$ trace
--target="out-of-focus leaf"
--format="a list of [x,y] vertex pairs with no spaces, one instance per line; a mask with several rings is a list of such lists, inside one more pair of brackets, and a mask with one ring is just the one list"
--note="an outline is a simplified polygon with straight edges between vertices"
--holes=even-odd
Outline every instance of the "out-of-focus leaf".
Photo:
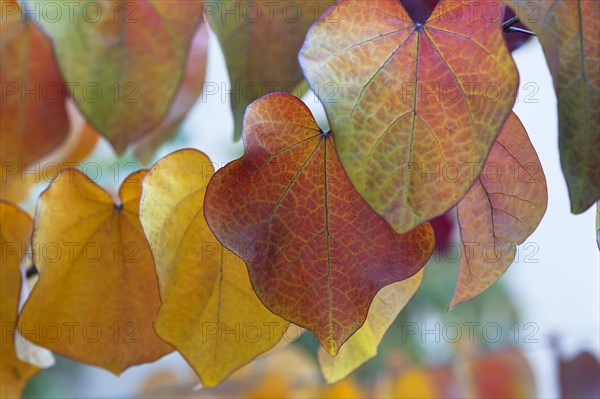
[[370,303],[381,288],[392,283],[409,278],[421,269],[431,254],[434,242],[431,225],[425,224],[404,235],[395,233],[361,198],[353,188],[338,159],[332,133],[321,131],[307,107],[297,98],[287,94],[274,94],[263,97],[249,106],[245,116],[243,137],[245,152],[243,157],[218,170],[209,183],[205,201],[205,215],[211,229],[224,245],[246,261],[253,286],[260,299],[270,310],[297,325],[311,330],[330,354],[335,355],[340,347],[365,321]]
[[144,170],[131,174],[119,189],[120,205],[113,203],[110,195],[77,170],[62,170],[50,186],[39,198],[33,237],[34,261],[39,271],[39,278],[22,310],[19,320],[19,328],[22,335],[29,340],[64,356],[102,367],[118,375],[129,366],[155,360],[173,349],[156,335],[152,323],[160,304],[157,280],[151,252],[138,217],[139,201]]
[[23,201],[29,196],[32,188],[37,184],[49,184],[53,178],[61,169],[75,167],[93,151],[100,135],[83,119],[73,102],[66,102],[66,108],[70,123],[69,131],[65,140],[49,154],[29,165],[22,163],[5,163],[0,184],[1,195],[3,199],[16,203]]
[[558,98],[559,126],[559,141],[562,167],[569,189],[572,213],[582,213],[600,199],[600,119],[600,37],[598,33],[600,29],[600,2],[592,0],[506,0],[514,8],[517,14],[527,16],[525,22],[537,35],[543,48],[553,79]]
[[10,0],[2,2],[0,32],[0,49],[2,61],[0,65],[0,76],[2,83],[2,97],[0,103],[0,112],[2,116],[0,124],[0,148],[2,183],[16,169],[23,170],[34,161],[49,153],[61,143],[67,135],[69,124],[65,107],[66,91],[56,63],[50,39],[22,12],[17,2]]
[[157,149],[176,134],[182,122],[189,111],[196,101],[203,89],[207,63],[208,37],[208,28],[204,23],[196,32],[191,42],[187,60],[186,67],[180,86],[167,114],[158,126],[150,131],[141,141],[136,144],[134,152],[136,156],[142,163],[149,164]]
[[326,380],[330,383],[338,381],[345,377],[364,363],[375,356],[380,342],[389,327],[417,290],[423,278],[423,269],[408,279],[389,285],[381,289],[371,304],[366,321],[356,332],[340,349],[336,356],[331,356],[320,347],[318,354],[318,358],[321,370]]
[[455,371],[455,375],[464,377],[456,379],[461,386],[462,395],[458,397],[489,398],[532,398],[537,397],[533,372],[525,356],[517,348],[509,348],[501,351],[484,354],[466,360],[459,365],[459,369]]
[[[85,117],[96,129],[107,137],[117,152],[122,152],[128,144],[142,137],[161,122],[168,111],[183,76],[188,46],[194,33],[201,22],[203,1],[148,0],[126,1],[96,0],[73,6],[74,10],[71,14],[66,7],[62,8],[62,17],[58,21],[42,15],[38,16],[39,22],[52,38],[59,65],[72,97]],[[45,1],[27,0],[28,8],[43,9]]]
[[32,226],[32,218],[17,207],[7,202],[0,200],[0,251],[1,255],[0,268],[0,284],[2,296],[0,311],[0,320],[2,327],[2,338],[0,362],[0,397],[5,398],[20,397],[23,389],[28,380],[40,370],[36,367],[18,359],[15,347],[15,339],[17,315],[22,282],[20,265],[25,253],[30,237]]
[[514,112],[508,119],[494,144],[481,174],[458,205],[458,220],[460,229],[461,251],[458,281],[451,307],[470,299],[482,292],[494,283],[507,269],[515,258],[517,245],[523,243],[537,227],[546,211],[548,198],[546,180],[541,164],[523,126]]
[[[231,82],[231,105],[234,117],[234,137],[236,141],[240,139],[242,132],[242,121],[246,107],[255,100],[266,94],[277,92],[288,92],[300,97],[308,87],[300,85],[304,78],[298,62],[297,56],[309,28],[329,6],[333,4],[335,0],[284,0],[280,1],[258,0],[217,0],[206,2],[206,15],[212,29],[217,36],[223,50]],[[327,87],[318,89],[327,91]]]
[[394,398],[418,399],[416,398],[431,399],[457,397],[457,387],[450,368],[443,366],[433,366],[431,367],[418,368],[410,369],[403,373],[393,385],[393,389],[392,394]]
[[588,352],[582,352],[570,360],[561,360],[559,366],[561,398],[566,399],[574,398],[587,399],[594,399],[600,397],[600,365],[596,357],[592,354]]
[[[518,72],[504,42],[501,27],[503,2],[485,0],[476,8],[471,1],[441,0],[425,24],[414,24],[398,0],[359,1],[345,0],[330,8],[310,30],[300,56],[301,67],[311,85],[333,83],[338,91],[334,99],[321,97],[334,132],[339,156],[354,186],[370,206],[390,223],[397,232],[405,232],[451,208],[464,196],[478,175],[496,136],[512,109],[518,84]],[[498,18],[490,18],[484,10],[498,10]]]
[[176,348],[188,361],[199,375],[204,386],[216,386],[232,372],[277,344],[288,326],[288,322],[272,314],[260,301],[252,289],[245,264],[240,258],[222,246],[209,229],[204,218],[203,202],[208,182],[214,171],[209,158],[199,151],[189,149],[175,152],[159,161],[149,172],[144,180],[141,204],[141,220],[153,251],[159,282],[162,304],[155,323],[157,333]]

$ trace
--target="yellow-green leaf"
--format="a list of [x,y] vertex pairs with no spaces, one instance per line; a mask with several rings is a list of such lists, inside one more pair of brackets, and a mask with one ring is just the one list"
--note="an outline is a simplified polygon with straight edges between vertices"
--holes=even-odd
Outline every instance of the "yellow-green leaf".
[[377,348],[386,331],[420,286],[424,272],[422,270],[408,279],[389,285],[381,289],[371,304],[367,318],[363,325],[347,342],[343,344],[336,356],[330,356],[323,348],[319,348],[318,359],[323,374],[328,383],[332,383],[341,380],[368,360],[374,357],[377,353]]
[[[275,92],[289,92],[300,98],[308,88],[306,84],[301,84],[304,78],[298,62],[297,56],[309,28],[335,0],[284,0],[280,1],[258,0],[218,0],[207,2],[206,9],[207,18],[222,47],[231,81],[230,94],[231,105],[234,117],[234,139],[239,140],[242,133],[242,121],[246,107],[255,100],[267,94]],[[220,86],[218,96],[226,89]]]
[[525,22],[537,35],[543,48],[553,80],[558,100],[559,124],[559,143],[562,168],[569,190],[572,213],[582,213],[600,199],[600,3],[595,0],[505,0],[515,10],[516,14],[526,18]]
[[[144,0],[132,1],[97,0],[56,6],[62,12],[58,20],[42,12],[33,13],[37,20],[51,36],[61,72],[68,85],[70,94],[87,120],[100,132],[107,137],[117,152],[122,152],[128,144],[142,137],[159,123],[167,113],[183,75],[187,51],[191,38],[201,22],[203,1]],[[27,1],[29,9],[45,10],[45,1]]]
[[266,309],[252,289],[245,263],[237,256],[221,245],[209,228],[204,218],[204,200],[207,184],[214,172],[211,162],[203,153],[190,149],[175,152],[159,161],[149,172],[144,180],[141,204],[141,220],[153,252],[159,281],[162,304],[155,323],[156,332],[180,352],[200,376],[203,386],[216,386],[232,372],[277,344],[288,326],[288,322],[276,316]]

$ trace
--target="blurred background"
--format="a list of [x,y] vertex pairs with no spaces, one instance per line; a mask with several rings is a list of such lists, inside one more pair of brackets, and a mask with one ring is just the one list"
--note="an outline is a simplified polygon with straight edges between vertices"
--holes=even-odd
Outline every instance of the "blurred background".
[[[538,153],[548,180],[549,202],[545,217],[536,231],[519,249],[516,261],[497,284],[480,296],[447,312],[457,276],[459,256],[454,212],[435,221],[438,250],[426,267],[423,285],[387,333],[379,349],[379,354],[347,378],[333,385],[326,385],[320,373],[316,356],[318,344],[312,334],[291,328],[284,340],[290,344],[279,346],[237,372],[218,388],[202,389],[193,371],[178,354],[172,354],[152,364],[133,367],[117,378],[106,371],[57,357],[55,366],[40,372],[28,385],[24,396],[29,398],[242,397],[252,398],[273,397],[426,397],[523,397],[599,397],[600,311],[599,251],[595,239],[595,208],[577,216],[570,214],[567,190],[559,162],[556,100],[551,79],[541,47],[535,37],[513,53],[520,72],[520,92],[515,111],[523,122]],[[150,166],[159,158],[179,148],[192,147],[204,151],[218,168],[243,154],[242,143],[232,141],[233,122],[227,95],[220,90],[214,95],[201,95],[173,138],[142,162],[130,151],[118,157],[103,138],[97,138],[91,128],[83,123],[72,105],[70,111],[73,128],[69,143],[41,163],[41,168],[68,157],[78,160],[81,169],[100,185],[114,192],[127,175],[138,168]],[[224,59],[217,41],[211,32],[206,83],[230,88]],[[48,185],[49,179],[42,179],[20,198],[25,209],[33,215],[37,197]],[[323,109],[314,94],[309,92],[303,98],[322,125],[326,125]]]

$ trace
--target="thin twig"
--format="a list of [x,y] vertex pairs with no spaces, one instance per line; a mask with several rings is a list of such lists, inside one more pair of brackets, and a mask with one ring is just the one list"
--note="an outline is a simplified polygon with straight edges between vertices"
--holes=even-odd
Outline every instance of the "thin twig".
[[502,24],[503,31],[507,33],[513,32],[517,32],[535,36],[535,35],[536,34],[531,31],[517,27],[513,26],[520,22],[520,20],[518,16],[514,16]]

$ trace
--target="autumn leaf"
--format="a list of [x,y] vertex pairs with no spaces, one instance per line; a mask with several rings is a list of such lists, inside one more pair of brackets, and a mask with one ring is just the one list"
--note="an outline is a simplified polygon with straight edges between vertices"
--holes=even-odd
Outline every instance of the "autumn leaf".
[[507,121],[495,142],[481,174],[458,205],[458,217],[461,241],[461,251],[458,282],[451,307],[470,299],[487,289],[503,274],[512,263],[516,255],[517,245],[523,243],[537,227],[546,211],[548,198],[546,180],[540,162],[523,126],[517,116],[513,112]]
[[[116,151],[120,154],[128,144],[140,138],[163,120],[176,93],[183,74],[188,46],[194,33],[201,22],[203,5],[202,1],[172,1],[156,0],[122,1],[98,0],[88,2],[84,5],[71,5],[72,13],[68,7],[62,7],[62,18],[58,20],[42,15],[37,16],[38,21],[49,33],[52,38],[60,69],[66,82],[70,82],[69,92],[85,117],[95,128],[107,137]],[[27,1],[29,8],[44,9],[43,1]]]
[[2,21],[0,27],[2,62],[0,66],[0,76],[2,83],[2,100],[0,104],[1,122],[0,149],[2,181],[16,169],[23,170],[27,166],[49,153],[59,145],[67,135],[69,124],[65,107],[66,91],[56,63],[50,40],[22,11],[17,1],[2,1]]
[[452,398],[459,397],[457,387],[451,369],[446,366],[436,365],[438,366],[429,366],[418,368],[412,368],[406,371],[398,378],[396,378],[392,385],[392,392],[388,394],[397,399],[416,399],[421,398],[425,399]]
[[85,363],[100,366],[118,375],[130,366],[154,360],[172,351],[171,347],[160,339],[154,331],[152,323],[160,304],[157,280],[152,256],[138,217],[141,182],[146,171],[135,172],[126,179],[119,190],[120,205],[113,203],[110,195],[77,170],[64,170],[59,173],[50,186],[39,198],[33,237],[34,261],[39,271],[39,279],[25,304],[19,319],[19,331],[27,339],[60,354]]
[[424,274],[422,270],[408,279],[389,285],[381,289],[371,304],[366,321],[356,332],[340,349],[336,356],[331,356],[320,347],[318,353],[318,358],[321,370],[327,382],[332,383],[344,378],[368,360],[376,356],[378,346],[387,330],[415,293],[420,285]]
[[32,189],[37,185],[41,183],[46,185],[50,183],[53,177],[62,169],[75,167],[93,151],[99,139],[99,133],[86,122],[72,102],[67,101],[65,106],[69,120],[69,130],[65,139],[53,151],[29,166],[23,163],[19,164],[5,164],[6,168],[2,172],[2,178],[0,182],[0,191],[4,200],[15,203],[21,202],[28,198]]
[[[407,232],[419,224],[443,213],[456,204],[476,179],[497,134],[511,111],[518,85],[518,73],[504,42],[501,28],[503,3],[499,1],[485,1],[476,8],[470,1],[441,0],[425,24],[414,23],[397,0],[362,1],[345,0],[337,3],[310,30],[300,56],[300,63],[310,85],[333,82],[339,91],[333,99],[321,98],[336,136],[338,154],[354,186],[369,205],[399,232]],[[497,10],[497,18],[490,18],[485,10]]]
[[242,121],[246,107],[255,100],[266,94],[277,92],[290,92],[300,97],[308,88],[300,83],[304,80],[298,61],[297,56],[309,28],[335,0],[305,0],[299,1],[285,0],[281,1],[249,0],[244,1],[230,0],[207,1],[205,12],[210,25],[217,37],[223,50],[231,84],[231,105],[234,117],[234,137],[236,141],[240,139],[242,132]]
[[0,283],[2,298],[0,310],[0,319],[2,326],[2,339],[0,363],[0,397],[5,398],[20,397],[27,381],[40,370],[36,367],[18,359],[15,347],[16,324],[22,281],[20,265],[24,257],[30,237],[33,222],[30,216],[14,205],[4,201],[0,200],[0,218],[2,222],[0,226],[0,245],[1,251],[0,274],[1,278]]
[[140,217],[153,252],[159,281],[162,304],[155,323],[156,332],[165,340],[173,345],[189,362],[199,375],[204,386],[215,386],[234,371],[277,344],[288,326],[287,322],[268,311],[253,291],[244,262],[237,256],[222,246],[207,226],[203,206],[207,184],[214,171],[211,161],[202,152],[189,149],[175,152],[159,161],[148,173],[144,180]]
[[562,168],[568,185],[571,202],[572,213],[582,213],[600,199],[600,119],[600,40],[598,33],[600,26],[600,2],[584,0],[567,1],[561,0],[506,0],[514,8],[517,14],[527,15],[527,24],[537,35],[543,48],[553,79],[558,98],[559,126],[559,142]]
[[137,158],[144,164],[148,164],[151,160],[158,148],[175,135],[180,127],[185,117],[200,95],[204,86],[204,81],[206,73],[208,48],[208,29],[206,24],[202,24],[193,36],[188,53],[186,65],[179,89],[167,113],[159,125],[146,134],[143,139],[136,143],[134,151]]
[[509,347],[496,352],[486,353],[466,359],[457,366],[455,373],[463,378],[454,377],[461,386],[462,397],[487,398],[530,398],[537,397],[533,372],[524,354],[516,348]]
[[392,283],[409,278],[421,269],[430,255],[433,247],[433,232],[430,225],[426,224],[405,235],[397,234],[369,208],[353,188],[338,159],[332,133],[321,131],[307,107],[298,99],[288,94],[274,94],[263,97],[249,106],[245,116],[243,136],[245,155],[216,172],[208,186],[205,202],[205,215],[211,229],[222,243],[246,262],[254,289],[263,303],[274,313],[297,325],[311,330],[330,354],[335,355],[340,347],[365,321],[370,303],[381,288]]

